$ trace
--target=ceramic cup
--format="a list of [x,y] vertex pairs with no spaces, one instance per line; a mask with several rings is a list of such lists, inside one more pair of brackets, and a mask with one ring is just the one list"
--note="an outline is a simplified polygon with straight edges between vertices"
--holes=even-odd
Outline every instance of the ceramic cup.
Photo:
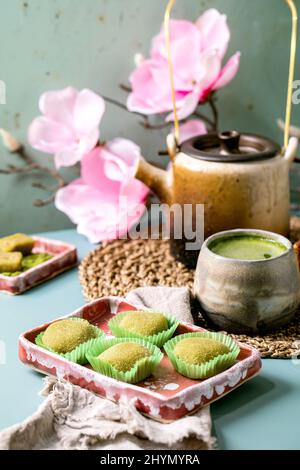
[[[270,232],[251,229],[240,229],[220,232],[208,238],[202,246],[198,260],[194,284],[194,294],[199,301],[204,314],[217,326],[227,331],[248,334],[272,330],[289,322],[293,317],[300,301],[300,280],[298,264],[291,242],[283,236]],[[277,257],[261,260],[252,261],[227,258],[213,253],[209,248],[210,244],[218,238],[241,235],[262,236],[283,244],[287,250]]]

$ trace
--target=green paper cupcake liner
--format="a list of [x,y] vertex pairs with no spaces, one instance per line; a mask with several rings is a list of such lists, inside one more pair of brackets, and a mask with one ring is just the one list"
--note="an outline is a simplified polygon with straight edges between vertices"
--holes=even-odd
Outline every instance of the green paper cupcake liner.
[[180,323],[178,320],[171,316],[167,315],[162,312],[153,310],[148,310],[142,311],[140,312],[153,313],[162,313],[166,318],[168,322],[168,329],[158,333],[151,336],[144,336],[140,334],[129,331],[123,328],[119,325],[120,321],[127,315],[129,315],[137,311],[127,311],[120,314],[115,315],[108,323],[109,327],[114,335],[119,338],[137,338],[145,340],[150,343],[160,348],[172,337]]
[[[102,374],[121,381],[133,384],[141,381],[152,374],[160,362],[163,357],[163,354],[158,347],[142,339],[136,338],[114,338],[112,339],[103,339],[99,341],[90,348],[86,356],[93,369]],[[123,372],[118,370],[111,365],[99,359],[98,356],[107,349],[115,345],[123,342],[126,343],[134,342],[140,344],[150,350],[151,356],[139,360],[130,371]]]
[[[43,344],[43,340],[44,332],[38,334],[35,339],[35,343],[39,346],[51,352],[59,355],[72,362],[79,364],[85,364],[88,362],[86,356],[87,351],[104,337],[105,337],[105,333],[102,330],[92,325],[93,329],[97,334],[97,338],[93,338],[79,345],[71,351],[66,353],[58,353],[52,349],[47,347]],[[73,318],[68,318],[76,321],[83,319],[75,317]]]
[[[236,342],[229,336],[220,333],[208,332],[193,332],[195,333],[190,333],[179,335],[167,342],[164,346],[165,351],[177,372],[186,377],[193,379],[205,379],[216,375],[232,366],[239,354],[240,349]],[[226,354],[220,355],[200,365],[195,365],[189,364],[176,356],[173,351],[176,344],[185,338],[189,338],[192,337],[200,337],[213,339],[220,342],[225,345],[230,349],[230,352]]]

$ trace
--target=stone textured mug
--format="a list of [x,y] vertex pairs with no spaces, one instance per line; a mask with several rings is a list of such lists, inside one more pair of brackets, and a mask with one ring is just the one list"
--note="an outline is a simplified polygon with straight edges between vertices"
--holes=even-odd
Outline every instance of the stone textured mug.
[[[194,294],[199,301],[204,314],[217,326],[231,332],[248,334],[268,331],[288,323],[293,317],[300,301],[300,280],[298,263],[291,242],[283,236],[270,232],[251,229],[239,229],[216,233],[208,238],[202,246],[198,260],[194,284]],[[243,260],[228,258],[216,254],[209,249],[210,244],[218,238],[232,236],[241,235],[262,236],[280,243],[286,247],[286,251],[277,257],[261,260]]]

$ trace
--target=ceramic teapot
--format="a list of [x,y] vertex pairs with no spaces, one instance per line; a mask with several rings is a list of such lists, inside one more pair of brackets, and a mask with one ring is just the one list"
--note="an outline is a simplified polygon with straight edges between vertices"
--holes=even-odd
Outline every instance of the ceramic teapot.
[[[135,177],[147,185],[158,197],[160,201],[169,205],[178,204],[192,204],[194,210],[198,204],[204,205],[204,238],[221,231],[238,228],[260,229],[288,236],[289,232],[289,211],[290,199],[289,170],[296,154],[298,141],[295,137],[290,138],[289,144],[283,154],[279,145],[267,138],[255,134],[231,132],[211,133],[189,139],[176,148],[175,138],[169,135],[167,140],[169,153],[173,153],[172,164],[167,171],[155,167],[142,158],[138,162]],[[176,258],[192,268],[196,265],[199,250],[186,250],[186,239],[176,239],[171,237],[171,251]],[[197,214],[193,210],[193,217]]]

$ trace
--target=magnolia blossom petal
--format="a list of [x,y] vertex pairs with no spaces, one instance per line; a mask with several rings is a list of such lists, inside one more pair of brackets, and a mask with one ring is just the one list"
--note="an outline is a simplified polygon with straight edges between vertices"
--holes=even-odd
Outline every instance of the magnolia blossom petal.
[[41,96],[39,105],[43,115],[35,119],[29,127],[28,138],[31,145],[35,148],[44,152],[55,154],[55,163],[58,168],[65,166],[72,166],[81,160],[82,156],[94,148],[99,139],[99,125],[105,109],[104,100],[99,96],[90,90],[85,89],[79,92],[71,86],[62,90],[46,92]]
[[106,149],[112,153],[124,159],[127,164],[132,163],[136,158],[141,156],[141,150],[139,146],[132,141],[128,139],[120,138],[116,138],[109,141],[106,145]]
[[[178,119],[181,120],[186,118],[194,112],[199,102],[199,89],[195,89],[195,91],[194,92],[187,95],[182,102],[180,109],[177,112]],[[172,113],[167,116],[166,120],[167,122],[172,121],[174,121],[174,113]]]
[[79,162],[81,159],[82,154],[81,153],[78,146],[73,146],[75,147],[71,147],[68,151],[67,149],[63,151],[57,152],[54,156],[54,160],[56,168],[59,169],[63,167],[67,167],[72,166]]
[[[149,100],[145,100],[139,96],[135,93],[130,93],[128,96],[126,105],[128,110],[131,112],[138,113],[145,115],[151,115],[168,111],[172,108],[171,97],[171,93],[168,89],[170,95],[157,100],[157,102],[153,100],[147,99]],[[152,97],[155,98],[155,96]]]
[[[206,101],[213,90],[229,83],[238,68],[236,63],[234,68],[231,62],[222,70],[222,60],[228,47],[230,36],[226,15],[221,14],[215,9],[208,9],[198,20],[195,24],[189,21],[171,20],[170,25],[170,41],[173,69],[173,74],[176,102],[180,119],[185,118],[195,110],[197,103]],[[160,33],[153,39],[150,58],[138,62],[137,68],[130,76],[132,91],[128,98],[127,105],[129,111],[142,113],[148,115],[173,111],[168,61],[163,28]],[[173,114],[167,116],[167,120],[174,120]]]
[[127,167],[124,161],[117,156],[110,152],[104,147],[101,152],[102,157],[104,160],[104,173],[107,178],[113,181],[117,181],[121,182],[125,176],[127,172]]
[[101,151],[102,147],[98,147],[93,150],[85,155],[82,159],[81,164],[81,175],[83,180],[86,185],[98,190],[100,190],[102,181],[105,179],[104,168],[104,162],[101,156]]
[[141,148],[131,140],[127,139],[117,138],[111,140],[105,145],[105,149],[111,154],[115,155],[120,158],[122,162],[126,164],[126,172],[128,175],[128,169],[135,167],[137,159],[141,157]]
[[[177,87],[183,90],[190,90],[192,87],[192,82],[198,80],[201,69],[200,59],[201,45],[201,35],[198,29],[192,22],[184,20],[170,20],[170,27],[171,51],[173,68],[175,72],[174,76],[174,80]],[[161,62],[166,63],[167,59],[167,54],[165,40],[165,32],[163,26],[160,34],[154,38],[152,43],[151,58]]]
[[191,38],[182,38],[182,40],[177,42],[175,46],[174,51],[172,54],[173,60],[173,67],[176,71],[174,78],[175,87],[180,90],[184,90],[188,91],[193,89],[193,83],[198,82],[202,74],[202,69],[200,57],[200,40],[198,41]]
[[[89,241],[93,243],[111,240],[119,238],[127,234],[133,226],[137,225],[145,210],[145,205],[143,201],[139,201],[136,197],[134,201],[130,201],[127,197],[121,196],[117,205],[106,203],[102,204],[102,212],[90,212],[87,216],[83,217],[78,225],[77,230],[80,233],[88,237]],[[107,216],[109,213],[109,219]]]
[[[137,223],[145,209],[145,203],[149,190],[143,183],[131,177],[129,169],[131,164],[140,154],[140,149],[132,142],[125,139],[115,139],[115,140],[97,148],[85,155],[82,160],[81,171],[81,178],[61,189],[57,192],[55,202],[57,208],[66,214],[77,226],[78,232],[86,236],[93,243],[101,241],[114,239],[126,234],[132,225]],[[107,163],[113,161],[121,171],[123,177],[120,181],[109,178],[104,170]]]
[[100,242],[113,240],[118,238],[117,228],[118,220],[116,216],[114,216],[114,211],[110,206],[106,206],[106,212],[110,214],[110,223],[108,227],[106,218],[98,214],[90,214],[88,217],[82,218],[80,222],[77,227],[77,232],[82,235],[87,237],[90,243],[96,244],[96,243]]
[[[172,19],[170,22],[170,36],[171,46],[177,41],[181,41],[184,37],[192,42],[196,41],[198,43],[200,40],[199,32],[193,23],[187,20],[178,20]],[[164,25],[163,25],[159,34],[155,36],[152,42],[151,57],[159,60],[167,58],[166,44],[165,39],[165,34]]]
[[138,223],[146,207],[142,204],[138,204],[135,208],[131,208],[129,213],[120,213],[119,209],[110,205],[104,205],[105,212],[110,214],[110,220],[108,225],[107,221],[107,217],[96,214],[90,214],[89,216],[82,219],[77,228],[77,232],[87,237],[90,243],[95,243],[113,240],[122,237],[127,234],[131,227],[137,223]]
[[150,107],[141,97],[134,93],[130,93],[127,98],[126,106],[129,111],[135,113],[140,113],[146,115],[150,115],[156,112],[152,110],[154,109]]
[[130,84],[131,82],[133,92],[128,96],[127,107],[129,111],[142,113],[147,115],[169,111],[172,106],[171,91],[169,83],[169,77],[168,70],[165,65],[153,60],[146,60],[130,75]]
[[72,166],[81,161],[82,157],[93,149],[97,143],[99,139],[99,129],[95,129],[89,134],[84,136],[80,141],[76,142],[72,142],[72,145],[65,149],[56,153],[55,156],[55,164],[57,168],[66,167]]
[[158,83],[156,83],[155,78],[155,69],[159,69],[161,66],[160,64],[154,61],[150,60],[145,60],[131,75],[129,79],[133,89],[138,90],[141,95],[144,94],[145,98],[152,95],[154,96],[158,92],[157,87]]
[[[180,144],[189,139],[196,136],[206,134],[207,132],[207,128],[204,122],[200,120],[189,120],[189,121],[181,125],[180,124],[179,133],[179,144]],[[174,134],[174,130],[173,128],[173,132]]]
[[227,23],[227,18],[225,14],[220,14],[218,10],[213,8],[207,10],[204,14],[200,16],[196,22],[196,25],[200,32],[201,33],[202,47],[203,50],[217,50],[219,55],[222,60],[227,50],[230,37],[230,32]]
[[[89,186],[81,179],[73,182],[64,188],[60,189],[57,193],[55,203],[56,207],[67,215],[77,226],[78,233],[86,236],[91,243],[115,239],[126,234],[131,227],[138,222],[145,209],[144,201],[145,199],[145,192],[139,195],[137,191],[137,187],[132,186],[131,197],[129,194],[120,196],[117,200],[104,199],[98,190]],[[137,180],[134,184],[140,184]]]
[[78,95],[78,91],[72,87],[68,87],[61,90],[47,92],[41,95],[39,103],[39,107],[42,114],[55,121],[72,128],[73,120],[73,112],[76,100]]
[[215,83],[215,82],[220,75],[221,69],[221,61],[216,51],[210,51],[205,54],[205,68],[206,72],[201,82],[201,89],[204,91],[210,88],[211,84]]
[[47,117],[42,116],[33,120],[28,130],[28,139],[31,146],[36,149],[48,153],[54,153],[58,152],[62,148],[70,148],[73,142],[73,135],[71,131],[65,126]]
[[76,131],[83,135],[87,134],[91,132],[99,126],[105,110],[105,102],[102,97],[98,95],[92,91],[88,89],[83,89],[78,95],[75,103],[74,110],[74,124]]
[[233,79],[237,73],[237,72],[239,68],[240,61],[240,57],[241,55],[239,51],[232,56],[222,70],[218,79],[215,83],[213,87],[213,90],[215,90],[223,87],[229,84]]
[[97,190],[86,185],[82,179],[78,179],[73,181],[73,182],[57,191],[55,199],[55,204],[56,208],[65,213],[73,223],[77,224],[92,210],[98,206],[99,202],[99,194]]
[[141,201],[145,199],[149,193],[149,188],[147,187],[141,182],[134,178],[137,161],[141,156],[141,151],[140,147],[130,140],[121,138],[116,138],[107,143],[104,148],[104,160],[105,158],[104,170],[107,177],[113,180],[117,180],[122,183],[120,195],[127,197],[129,203],[135,204],[137,200]]
[[82,136],[79,140],[79,147],[81,155],[81,157],[95,148],[95,147],[98,143],[100,135],[100,132],[98,127],[96,127],[88,133]]
[[128,207],[135,206],[137,202],[140,203],[145,203],[150,191],[146,185],[140,181],[136,179],[129,179],[131,180],[124,181],[122,185],[120,193],[120,197],[125,197],[127,202]]
[[102,147],[98,147],[87,154],[82,158],[81,165],[81,174],[82,178],[86,185],[90,187],[98,190],[103,200],[116,201],[121,187],[121,182],[107,178],[105,171],[106,158],[105,147],[101,146]]

